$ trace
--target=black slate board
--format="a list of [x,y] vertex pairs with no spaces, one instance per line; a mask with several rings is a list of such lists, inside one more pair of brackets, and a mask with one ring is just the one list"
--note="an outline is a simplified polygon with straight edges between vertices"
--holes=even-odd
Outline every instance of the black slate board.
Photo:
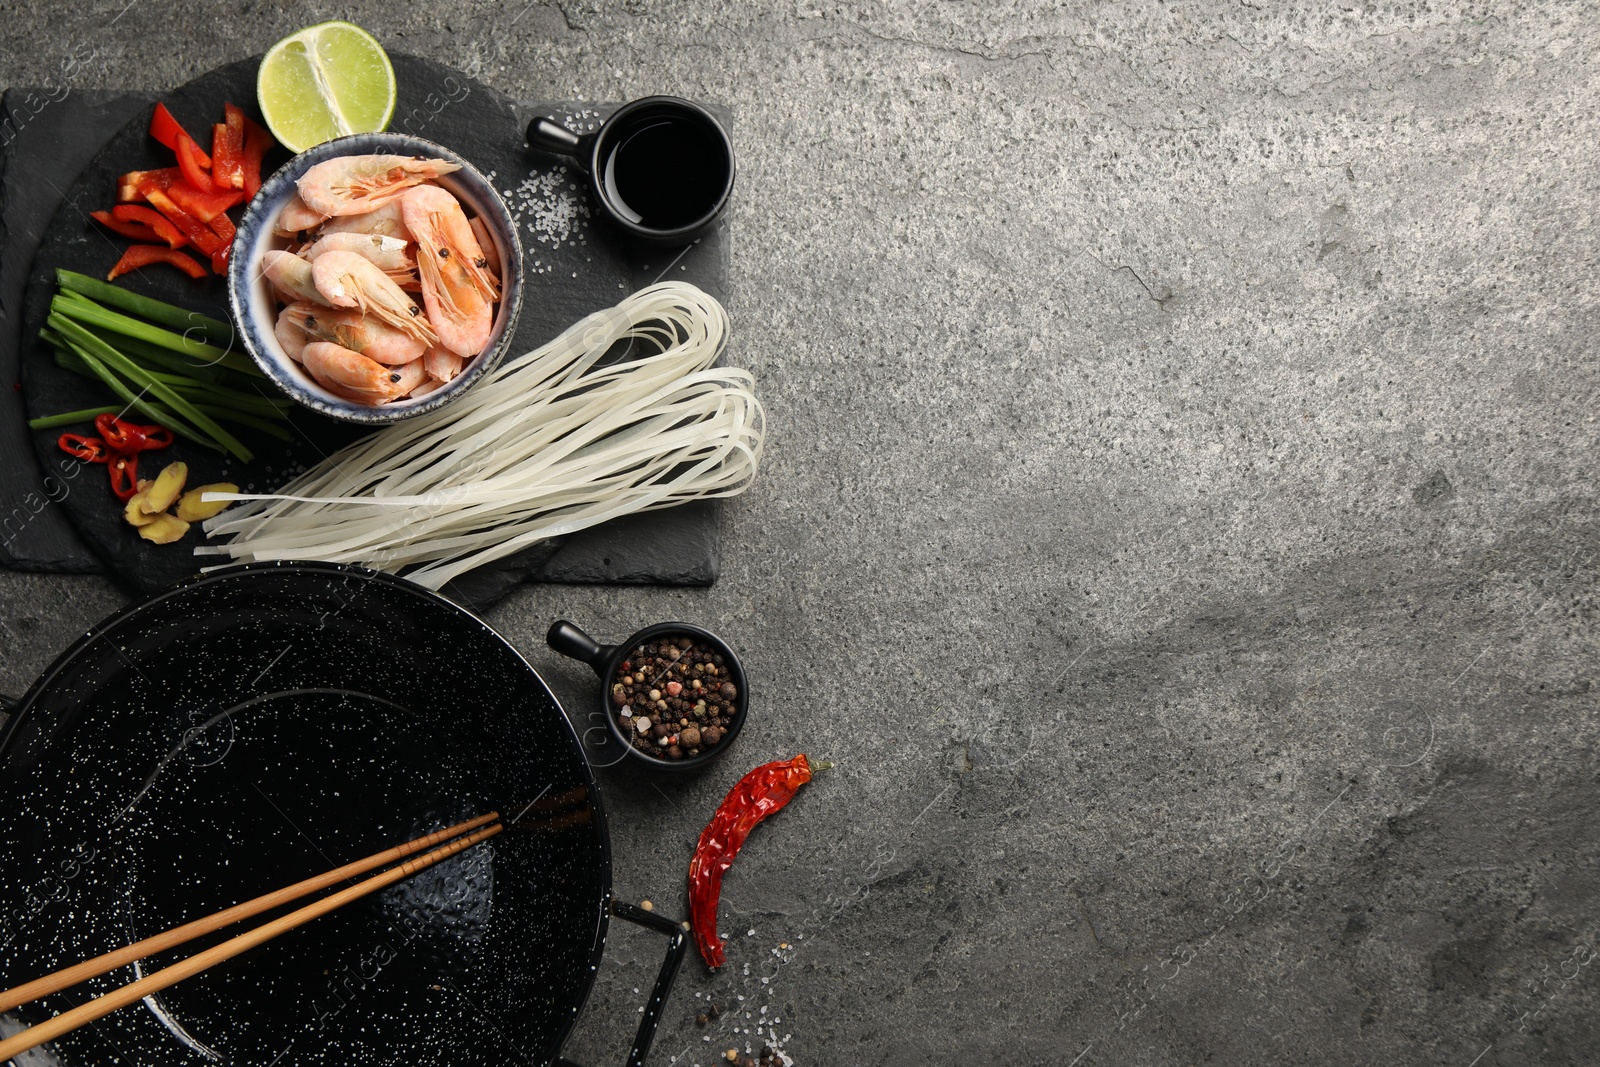
[[[531,114],[546,112],[579,130],[597,123],[611,108],[556,103],[515,105],[493,90],[435,63],[405,55],[393,55],[400,92],[393,128],[448,143],[490,174],[521,218],[531,286],[514,342],[517,352],[541,344],[585,314],[669,273],[721,297],[727,257],[723,226],[689,248],[663,250],[634,245],[587,218],[587,200],[565,161],[522,147],[521,132]],[[539,547],[468,576],[446,591],[461,602],[481,608],[521,581],[710,584],[719,568],[715,505],[707,502],[615,522]],[[128,122],[129,98],[124,97],[123,125],[81,172],[42,238],[31,273],[21,337],[32,339],[47,313],[53,269],[58,265],[100,275],[123,245],[87,223],[87,212],[106,203],[116,173],[169,162],[144,133],[152,97],[143,99]],[[120,520],[114,499],[96,483],[65,478],[66,468],[33,498],[59,500],[30,518],[29,529],[63,512],[121,580],[140,593],[162,588],[211,560],[140,541]],[[175,446],[169,456],[191,462],[193,480],[232,480],[268,489],[352,435],[349,428],[297,410],[295,420],[313,441],[288,450],[265,438],[246,439],[259,456],[246,468],[202,449]],[[192,131],[209,125],[223,100],[252,101],[256,58],[212,72],[161,98]],[[34,414],[100,403],[98,386],[54,367],[45,351],[34,342],[20,344],[27,403]],[[163,268],[129,276],[133,289],[216,315],[226,300],[220,278],[201,286]],[[88,559],[15,554],[8,561],[45,569],[87,569]],[[33,434],[39,457],[47,464],[58,462],[53,443],[57,432]],[[15,433],[16,401],[0,398],[0,424]],[[29,159],[22,126],[8,159]],[[7,109],[28,106],[25,89],[6,93]],[[71,95],[55,105],[64,126]],[[20,246],[12,243],[3,259],[21,259]]]
[[60,206],[67,186],[110,135],[150,105],[144,95],[72,90],[54,88],[8,90],[0,101],[0,457],[0,562],[11,568],[49,572],[92,573],[104,569],[100,559],[85,546],[49,491],[35,462],[23,410],[19,384],[18,347],[22,299],[40,236]]

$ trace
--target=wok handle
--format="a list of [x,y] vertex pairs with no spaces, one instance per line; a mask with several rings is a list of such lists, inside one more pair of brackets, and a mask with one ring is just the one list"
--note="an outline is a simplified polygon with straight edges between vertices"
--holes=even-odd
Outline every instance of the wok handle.
[[[668,935],[670,944],[647,1003],[625,1067],[643,1067],[674,980],[686,955],[688,944],[687,933],[681,924],[630,903],[612,900],[611,911],[614,916]],[[556,1067],[580,1067],[571,1061],[559,1057],[555,1062]]]
[[14,711],[21,703],[20,699],[9,696],[0,692],[0,714],[8,714]]

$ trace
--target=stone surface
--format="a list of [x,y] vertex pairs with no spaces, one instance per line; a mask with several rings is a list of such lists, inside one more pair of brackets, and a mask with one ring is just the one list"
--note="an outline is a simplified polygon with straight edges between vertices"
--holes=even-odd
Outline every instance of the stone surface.
[[[754,369],[774,427],[761,483],[723,509],[722,577],[711,589],[523,587],[488,615],[549,677],[582,728],[593,701],[593,676],[541,647],[549,620],[566,616],[607,641],[665,617],[709,624],[739,649],[752,676],[752,720],[732,754],[701,779],[678,786],[605,777],[620,894],[681,915],[686,860],[701,825],[742,768],[804,750],[839,762],[751,840],[728,879],[722,913],[731,963],[714,977],[692,963],[674,993],[651,1062],[707,1065],[771,1029],[797,1064],[1584,1064],[1600,1056],[1600,894],[1595,661],[1596,234],[1593,219],[1599,32],[1576,5],[1281,10],[1217,3],[1051,10],[1046,5],[591,3],[294,9],[175,2],[118,13],[13,4],[0,31],[0,83],[162,89],[322,17],[352,16],[389,44],[462,68],[514,97],[612,100],[663,91],[721,102],[736,115],[741,169],[733,210],[731,361]],[[1,688],[22,688],[72,636],[121,601],[102,578],[0,574]],[[648,934],[618,927],[569,1055],[589,1064],[620,1059],[662,947]],[[725,1010],[704,1029],[692,1019],[710,997]]]

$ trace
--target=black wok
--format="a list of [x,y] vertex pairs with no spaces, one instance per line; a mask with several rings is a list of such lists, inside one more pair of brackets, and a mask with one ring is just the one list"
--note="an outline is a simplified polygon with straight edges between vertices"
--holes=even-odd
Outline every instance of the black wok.
[[[508,828],[495,839],[45,1046],[41,1063],[209,1064],[560,1064],[559,1052],[591,987],[613,913],[672,935],[666,960],[628,1063],[641,1064],[686,941],[675,923],[611,899],[609,837],[589,766],[566,715],[536,672],[488,626],[449,602],[400,579],[337,565],[300,563],[234,567],[192,580],[107,619],[61,656],[16,705],[0,742],[0,988],[15,984],[462,819],[497,809]],[[0,1017],[7,1034],[137,977],[129,967]],[[140,963],[146,974],[233,932]]]

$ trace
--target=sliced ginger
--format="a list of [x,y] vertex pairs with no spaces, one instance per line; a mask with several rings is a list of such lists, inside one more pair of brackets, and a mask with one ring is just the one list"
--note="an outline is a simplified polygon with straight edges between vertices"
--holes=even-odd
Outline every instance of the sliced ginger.
[[238,493],[239,489],[237,485],[230,483],[212,483],[188,491],[179,499],[176,514],[177,518],[189,523],[200,521],[213,517],[230,506],[232,501],[221,500],[207,502],[202,499],[203,494],[210,492]]
[[142,527],[148,524],[153,517],[144,509],[147,499],[147,490],[153,482],[141,478],[137,483],[137,493],[126,502],[124,514],[126,521],[137,527]]
[[175,462],[165,467],[146,492],[146,501],[143,507],[147,513],[156,514],[165,512],[178,497],[182,491],[187,478],[187,465],[182,462]]
[[[202,501],[202,495],[207,492],[238,492],[238,487],[231,483],[212,483],[183,493],[188,471],[185,463],[177,462],[167,465],[154,481],[142,480],[138,482],[138,492],[128,501],[124,511],[125,520],[139,529],[140,537],[158,544],[168,544],[181,539],[188,531],[191,523],[212,517],[228,507],[232,501]],[[176,514],[169,514],[168,509],[177,502]]]
[[139,533],[142,538],[158,544],[167,544],[181,539],[188,531],[190,524],[172,515],[164,514],[149,516],[150,521],[139,528]]

